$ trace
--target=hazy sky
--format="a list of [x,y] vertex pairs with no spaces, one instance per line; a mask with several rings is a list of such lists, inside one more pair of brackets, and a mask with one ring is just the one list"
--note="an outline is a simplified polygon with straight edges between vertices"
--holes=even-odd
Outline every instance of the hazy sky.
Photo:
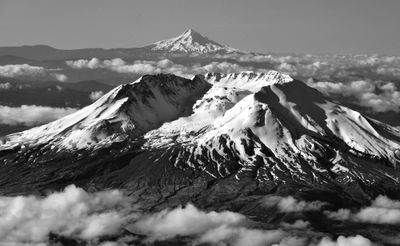
[[339,53],[373,53],[400,54],[400,0],[67,0],[0,0],[0,46],[12,46],[26,44],[46,44],[59,48],[108,47],[136,47],[178,35],[188,28],[192,28],[218,42],[240,49],[261,52],[281,52],[322,53],[326,52]]

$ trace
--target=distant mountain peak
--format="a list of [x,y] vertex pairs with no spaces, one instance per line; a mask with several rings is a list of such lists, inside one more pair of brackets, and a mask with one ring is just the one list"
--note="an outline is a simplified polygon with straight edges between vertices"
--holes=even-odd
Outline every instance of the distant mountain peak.
[[235,49],[218,43],[204,36],[198,32],[193,29],[189,28],[182,33],[178,36],[173,38],[160,41],[155,43],[151,45],[151,50],[160,51],[180,52],[185,53],[197,53],[201,54],[221,52],[226,53],[235,52],[239,51]]

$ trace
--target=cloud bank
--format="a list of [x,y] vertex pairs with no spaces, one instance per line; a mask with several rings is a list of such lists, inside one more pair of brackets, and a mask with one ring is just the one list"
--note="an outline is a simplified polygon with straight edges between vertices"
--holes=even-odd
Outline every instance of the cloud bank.
[[211,61],[206,64],[195,63],[183,65],[167,59],[156,61],[139,60],[129,63],[119,58],[108,60],[101,60],[97,58],[65,61],[68,66],[75,69],[104,69],[123,74],[146,74],[171,73],[185,77],[191,77],[196,74],[203,74],[209,72],[232,73],[251,70],[257,72],[264,72],[271,69],[276,70],[306,81],[311,85],[329,96],[346,97],[346,100],[375,112],[400,111],[400,92],[399,87],[396,83],[400,77],[400,57],[371,55],[274,55],[250,54],[244,55],[233,54],[229,55],[217,55],[213,58],[219,61]]
[[43,78],[51,78],[51,77],[56,79],[59,81],[63,82],[67,80],[67,76],[63,74],[59,73],[53,73],[54,69],[47,69],[43,67],[39,66],[34,66],[27,64],[12,64],[8,65],[0,66],[0,76],[7,77],[22,77]]
[[9,197],[0,196],[0,241],[10,243],[10,245],[18,245],[24,243],[46,243],[51,232],[63,236],[85,240],[91,240],[99,237],[118,234],[128,218],[121,211],[121,206],[124,207],[130,201],[120,191],[114,190],[93,193],[89,193],[72,185],[67,187],[63,191],[51,194],[46,197],[25,196]]
[[[136,201],[126,196],[120,190],[109,190],[90,193],[71,184],[62,191],[53,193],[43,197],[31,196],[20,196],[14,197],[0,196],[0,241],[9,243],[11,245],[46,245],[49,241],[49,235],[53,234],[93,245],[114,246],[135,244],[140,241],[145,244],[172,239],[180,236],[187,237],[193,245],[203,245],[262,246],[266,245],[287,246],[367,246],[374,245],[370,240],[360,235],[350,236],[342,236],[332,239],[320,233],[311,231],[308,222],[299,220],[285,226],[280,225],[275,229],[261,229],[258,224],[238,213],[227,211],[203,211],[190,204],[172,209],[167,209],[151,214],[140,214],[135,207]],[[375,201],[382,206],[393,207],[399,204],[384,199]],[[143,240],[126,232],[133,232],[146,236]],[[308,205],[295,205],[296,210],[304,210]]]
[[352,99],[356,99],[358,105],[369,108],[376,112],[380,112],[391,111],[400,112],[400,91],[397,90],[395,84],[392,82],[378,82],[366,81],[363,80],[359,81],[354,81],[346,83],[338,82],[340,83],[330,82],[311,82],[307,84],[313,87],[324,93],[326,95],[351,97]]
[[14,107],[4,106],[0,105],[0,124],[11,125],[18,125],[33,126],[50,122],[58,119],[64,116],[68,115],[77,111],[79,109],[71,108],[60,108],[43,106],[29,105],[23,105],[19,107]]
[[175,63],[169,59],[165,59],[158,61],[152,61],[138,60],[130,64],[119,58],[108,60],[100,60],[97,58],[93,58],[89,60],[85,59],[65,61],[69,67],[76,69],[105,69],[119,73],[130,74],[140,74],[142,75],[147,74],[170,73],[185,77],[190,77],[196,74],[201,74],[211,72],[231,73],[251,70],[260,71],[266,71],[263,69],[254,69],[254,68],[224,61],[225,62],[210,62],[209,64],[203,65],[198,63],[190,65],[184,65]]

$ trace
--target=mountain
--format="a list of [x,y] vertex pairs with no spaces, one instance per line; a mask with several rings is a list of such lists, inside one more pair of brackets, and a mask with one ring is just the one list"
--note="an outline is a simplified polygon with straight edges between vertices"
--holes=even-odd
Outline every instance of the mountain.
[[155,51],[171,52],[192,53],[203,54],[221,52],[226,53],[239,52],[236,49],[223,45],[211,40],[208,38],[203,36],[199,33],[192,29],[189,29],[177,37],[160,41],[153,44],[147,47]]
[[73,114],[48,124],[1,138],[0,150],[0,193],[17,193],[38,190],[54,189],[72,183],[87,187],[123,187],[131,191],[152,206],[162,206],[196,200],[206,206],[227,200],[240,202],[244,194],[267,194],[273,192],[292,192],[324,197],[346,203],[365,201],[378,193],[398,194],[400,175],[398,168],[400,161],[400,131],[331,101],[318,91],[287,75],[273,71],[266,73],[245,72],[228,74],[210,73],[187,79],[167,74],[147,75],[130,84],[119,86],[92,104]]
[[123,58],[128,59],[132,58],[137,59],[147,59],[157,57],[161,55],[170,55],[171,51],[174,54],[199,54],[222,53],[243,52],[233,48],[215,42],[197,32],[192,29],[189,29],[177,37],[156,42],[152,44],[143,47],[127,48],[114,48],[110,49],[96,48],[72,49],[71,50],[59,49],[54,48],[47,45],[30,45],[14,47],[0,47],[0,61],[4,59],[13,60],[17,60],[14,57],[29,59],[39,61],[78,59],[84,58],[89,59],[96,57],[100,59]]

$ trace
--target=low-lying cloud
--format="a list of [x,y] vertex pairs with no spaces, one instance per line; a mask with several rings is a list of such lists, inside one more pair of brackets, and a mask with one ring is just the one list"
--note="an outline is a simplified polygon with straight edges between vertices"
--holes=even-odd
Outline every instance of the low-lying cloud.
[[[50,233],[93,245],[111,246],[137,244],[140,240],[143,244],[158,241],[170,240],[176,237],[184,237],[191,241],[191,245],[203,245],[262,246],[266,245],[289,246],[368,246],[374,245],[370,240],[360,235],[350,236],[340,236],[334,239],[318,232],[313,232],[309,226],[309,222],[298,220],[291,224],[282,224],[273,229],[260,228],[258,223],[253,222],[242,214],[228,211],[203,211],[190,204],[150,214],[142,214],[138,212],[137,202],[118,190],[109,190],[90,193],[71,184],[62,191],[53,193],[43,197],[33,196],[18,196],[14,197],[0,196],[0,241],[13,245],[48,245]],[[377,205],[391,207],[398,206],[394,201],[376,200]],[[290,211],[304,210],[308,205],[294,206]],[[146,237],[143,240],[129,232],[138,233]],[[313,204],[312,209],[317,208]]]
[[368,239],[360,235],[355,235],[357,236],[351,236],[347,237],[343,236],[339,236],[336,240],[332,240],[331,238],[327,237],[323,238],[317,246],[373,246],[374,244]]
[[327,95],[350,97],[354,100],[355,98],[358,105],[369,108],[376,112],[380,112],[391,111],[400,112],[400,91],[397,90],[395,84],[392,82],[378,82],[366,81],[362,80],[360,81],[354,81],[345,83],[339,82],[340,83],[330,82],[309,82],[308,84],[313,87],[317,89]]
[[210,230],[223,226],[233,226],[245,222],[246,218],[242,215],[227,211],[219,212],[204,212],[189,204],[184,207],[179,207],[172,210],[164,210],[158,213],[146,216],[136,223],[133,228],[158,240],[172,238],[176,236],[200,235]]
[[396,66],[400,66],[400,57],[381,56],[373,55],[350,55],[346,56],[334,55],[253,55],[243,55],[233,54],[231,55],[217,55],[215,59],[223,59],[218,61],[211,61],[206,64],[193,63],[184,65],[176,63],[168,59],[156,61],[137,60],[129,64],[121,58],[106,60],[101,60],[97,58],[66,61],[67,66],[76,69],[104,69],[123,74],[146,74],[171,73],[185,77],[191,77],[196,74],[203,74],[209,72],[233,73],[251,70],[257,72],[264,72],[270,69],[276,70],[304,80],[310,85],[330,96],[345,97],[353,103],[375,112],[400,111],[400,92],[394,81],[400,77],[400,71]]
[[138,60],[129,64],[119,58],[108,60],[101,60],[97,58],[93,58],[89,60],[85,59],[65,61],[69,67],[76,69],[105,69],[120,73],[131,74],[140,74],[142,75],[147,74],[170,73],[185,77],[190,77],[196,74],[203,74],[209,72],[213,72],[230,73],[251,70],[255,70],[266,71],[263,69],[255,69],[252,67],[245,67],[238,64],[224,61],[222,62],[211,62],[205,65],[198,64],[186,65],[178,64],[168,59],[164,59],[159,61],[154,61]]
[[11,245],[27,243],[46,243],[50,233],[85,240],[91,240],[102,236],[106,236],[118,234],[127,221],[128,217],[121,212],[121,209],[127,207],[129,200],[123,193],[117,190],[104,191],[93,193],[89,193],[72,185],[67,187],[63,191],[51,194],[45,197],[28,196],[6,197],[0,197],[0,241],[9,243]]
[[32,66],[28,64],[18,64],[14,65],[8,65],[0,66],[0,76],[8,77],[25,76],[30,76],[34,77],[39,76],[44,76],[46,75],[46,71],[44,67],[38,66]]
[[67,76],[63,74],[59,73],[53,73],[54,69],[47,69],[41,66],[34,66],[27,64],[12,64],[8,65],[0,66],[0,76],[13,78],[16,77],[22,77],[43,78],[54,78],[58,80],[59,81],[63,82],[67,80]]
[[89,94],[89,98],[93,101],[96,101],[97,100],[104,95],[104,92],[102,91],[94,91]]
[[33,126],[47,123],[58,119],[65,116],[74,113],[79,109],[73,108],[61,108],[44,106],[30,105],[23,105],[19,107],[14,107],[4,106],[0,105],[0,124],[11,125],[18,125]]
[[149,236],[148,241],[158,241],[173,238],[177,236],[190,236],[194,238],[194,245],[207,243],[213,245],[254,246],[273,245],[271,244],[284,245],[304,245],[305,239],[291,235],[281,229],[271,230],[266,230],[251,228],[251,222],[244,216],[238,213],[226,211],[217,212],[213,211],[209,212],[205,212],[198,209],[194,206],[189,204],[184,207],[179,207],[171,210],[167,209],[155,214],[147,215],[140,219],[130,227],[130,229]]
[[267,197],[263,199],[263,205],[269,207],[277,206],[276,207],[282,212],[294,212],[313,211],[317,211],[321,209],[326,203],[319,201],[314,201],[310,202],[304,201],[300,201],[291,196],[286,197],[274,196],[267,196]]
[[352,211],[349,209],[340,209],[337,211],[326,211],[325,213],[329,218],[337,220],[350,220],[358,222],[378,224],[400,224],[400,201],[395,201],[390,199],[385,196],[378,196],[371,204],[370,206],[362,208],[357,211]]

